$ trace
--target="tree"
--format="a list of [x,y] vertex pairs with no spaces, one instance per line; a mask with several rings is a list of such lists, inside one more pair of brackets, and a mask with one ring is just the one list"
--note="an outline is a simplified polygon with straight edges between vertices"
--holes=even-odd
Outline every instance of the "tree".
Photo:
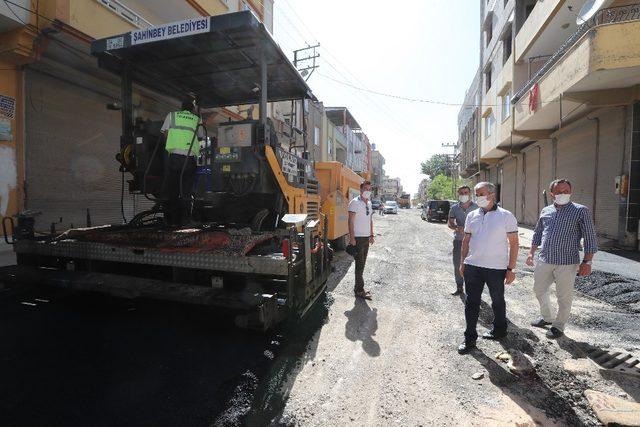
[[443,174],[439,174],[432,180],[427,190],[428,200],[451,200],[456,198],[454,193],[455,191],[452,178],[447,176]]
[[421,173],[428,175],[433,178],[434,177],[441,174],[449,177],[453,174],[449,164],[448,157],[446,154],[435,154],[429,159],[421,163]]

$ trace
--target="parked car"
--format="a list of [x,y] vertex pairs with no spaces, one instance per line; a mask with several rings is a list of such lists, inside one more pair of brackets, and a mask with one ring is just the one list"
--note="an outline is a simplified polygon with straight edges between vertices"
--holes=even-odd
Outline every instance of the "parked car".
[[384,213],[397,214],[398,212],[398,203],[394,201],[387,201],[385,202],[384,203]]
[[432,200],[427,203],[423,208],[421,215],[422,219],[430,222],[435,221],[442,221],[446,222],[448,218],[451,202],[447,200]]
[[372,203],[372,208],[374,211],[383,209],[383,204],[380,200],[374,199],[370,202]]

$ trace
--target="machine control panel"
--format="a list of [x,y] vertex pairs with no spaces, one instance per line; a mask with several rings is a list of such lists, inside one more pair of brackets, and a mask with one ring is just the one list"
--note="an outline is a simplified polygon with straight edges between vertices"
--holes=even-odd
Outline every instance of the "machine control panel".
[[253,123],[236,123],[238,124],[220,125],[218,129],[218,147],[251,147],[253,139],[254,127]]
[[241,161],[241,152],[240,148],[236,147],[220,147],[216,149],[215,162],[218,163],[237,162]]

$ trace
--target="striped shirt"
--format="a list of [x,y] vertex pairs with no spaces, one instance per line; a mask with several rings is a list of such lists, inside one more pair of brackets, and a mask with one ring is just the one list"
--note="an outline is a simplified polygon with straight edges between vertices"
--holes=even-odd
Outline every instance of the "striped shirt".
[[555,205],[546,206],[540,213],[540,217],[535,228],[532,244],[541,248],[538,258],[541,262],[558,265],[564,265],[579,264],[580,241],[584,238],[584,253],[594,253],[598,251],[596,233],[590,210],[582,205],[570,202],[569,204],[558,209]]

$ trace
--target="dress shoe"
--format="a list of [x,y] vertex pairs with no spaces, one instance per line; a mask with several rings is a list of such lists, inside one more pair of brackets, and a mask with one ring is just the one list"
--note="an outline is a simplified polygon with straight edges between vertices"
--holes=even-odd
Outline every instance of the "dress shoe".
[[544,328],[544,327],[553,324],[550,322],[548,322],[543,319],[544,318],[539,318],[539,319],[530,323],[531,326],[535,327]]
[[492,330],[484,333],[482,336],[483,339],[496,340],[502,339],[503,338],[507,336],[507,332],[500,333],[496,333],[496,332]]
[[551,327],[546,333],[546,337],[550,339],[553,339],[561,337],[563,335],[563,331],[562,331],[555,327]]
[[465,342],[459,345],[457,350],[459,354],[463,355],[468,353],[472,351],[473,349],[477,348],[475,342],[471,343],[472,342]]
[[453,296],[457,296],[462,294],[463,293],[463,289],[459,288],[457,289],[455,290],[457,291],[452,292],[451,295]]

